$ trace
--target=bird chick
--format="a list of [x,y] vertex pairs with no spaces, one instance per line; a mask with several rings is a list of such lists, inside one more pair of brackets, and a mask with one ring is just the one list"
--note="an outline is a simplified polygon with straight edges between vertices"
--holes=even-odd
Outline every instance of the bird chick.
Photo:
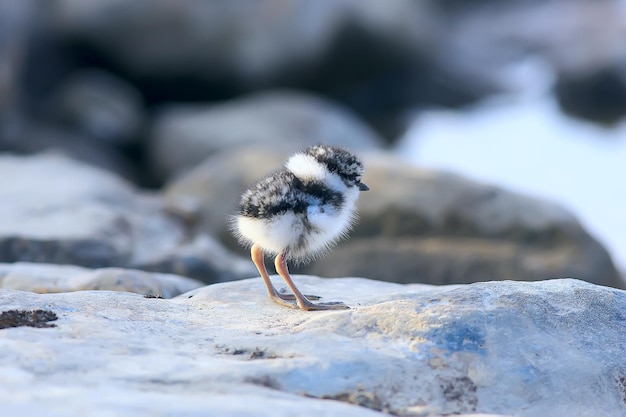
[[[325,145],[316,145],[289,157],[284,169],[271,174],[243,193],[238,212],[234,218],[233,230],[240,243],[251,247],[251,257],[265,283],[270,299],[281,305],[306,310],[329,310],[350,308],[340,302],[313,304],[309,299],[320,299],[316,296],[306,296],[299,291],[288,272],[287,261],[302,263],[317,257],[346,235],[355,220],[355,204],[360,191],[367,191],[368,187],[361,181],[363,166],[357,157],[343,149]],[[274,255],[276,271],[283,279],[293,294],[283,294],[278,292],[271,283],[264,262],[264,253]]]

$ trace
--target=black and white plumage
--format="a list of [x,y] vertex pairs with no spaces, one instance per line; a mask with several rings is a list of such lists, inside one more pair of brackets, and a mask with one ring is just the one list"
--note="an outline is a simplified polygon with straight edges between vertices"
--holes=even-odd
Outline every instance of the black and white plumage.
[[[359,192],[369,189],[361,181],[363,166],[356,156],[343,149],[325,145],[316,145],[290,157],[284,169],[268,176],[242,194],[233,229],[240,242],[252,247],[252,257],[267,286],[271,298],[281,304],[296,307],[290,300],[295,298],[297,307],[309,310],[347,308],[342,304],[312,304],[296,289],[288,273],[286,261],[304,262],[322,253],[346,234],[355,219],[355,205]],[[276,255],[277,271],[294,292],[294,296],[286,296],[275,291],[262,264],[264,252]]]

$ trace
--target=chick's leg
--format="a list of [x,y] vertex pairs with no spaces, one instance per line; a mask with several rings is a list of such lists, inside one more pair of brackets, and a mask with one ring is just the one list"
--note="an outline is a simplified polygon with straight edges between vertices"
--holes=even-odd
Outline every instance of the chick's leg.
[[324,303],[314,304],[305,296],[298,289],[290,276],[285,257],[285,252],[281,252],[275,259],[275,264],[276,270],[286,283],[287,285],[293,293],[298,307],[303,310],[338,310],[349,309],[349,307],[344,304],[339,302],[335,303]]
[[267,288],[268,295],[271,300],[281,305],[286,306],[292,308],[299,308],[296,304],[288,301],[281,296],[276,290],[273,285],[269,277],[265,266],[264,259],[264,255],[262,249],[258,245],[254,244],[251,249],[251,257],[253,262],[257,268]]

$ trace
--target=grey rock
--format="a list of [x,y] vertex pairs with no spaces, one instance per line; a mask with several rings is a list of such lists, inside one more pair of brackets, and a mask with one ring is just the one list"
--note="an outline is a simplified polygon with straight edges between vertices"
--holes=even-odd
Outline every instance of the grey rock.
[[290,152],[282,148],[275,149],[255,147],[244,148],[238,148],[221,152],[209,158],[185,175],[176,178],[165,186],[163,194],[168,210],[177,214],[196,226],[200,230],[214,236],[218,236],[222,239],[228,239],[229,233],[229,216],[233,214],[237,207],[242,193],[246,188],[274,170],[280,169]]
[[[607,250],[584,229],[573,214],[557,204],[508,191],[494,186],[478,183],[453,174],[417,168],[381,152],[363,153],[365,180],[371,190],[361,194],[358,204],[360,218],[347,241],[341,243],[326,256],[309,265],[293,270],[323,276],[359,276],[388,281],[406,283],[415,281],[432,284],[467,283],[482,279],[495,280],[499,279],[536,280],[549,278],[574,277],[605,285],[621,288],[624,284]],[[186,218],[200,230],[217,237],[229,248],[237,250],[238,246],[228,229],[228,216],[235,212],[242,192],[268,173],[281,167],[287,155],[286,151],[251,148],[222,153],[208,159],[194,170],[169,184],[164,193],[168,209]]]
[[75,129],[70,129],[48,121],[43,121],[35,119],[24,118],[14,125],[14,134],[18,140],[12,142],[8,148],[9,152],[24,155],[30,155],[44,152],[61,154],[73,159],[111,172],[133,182],[138,178],[137,171],[128,157],[123,154],[120,150],[101,141],[96,140]]
[[[392,0],[382,7],[376,1],[308,2],[295,0],[286,2],[278,12],[270,1],[249,2],[225,1],[207,3],[189,0],[177,3],[175,7],[165,1],[137,2],[131,5],[119,0],[110,1],[89,0],[77,8],[71,0],[56,2],[51,11],[55,21],[64,33],[108,54],[123,68],[135,75],[150,78],[188,76],[212,81],[221,80],[230,83],[238,82],[248,87],[258,87],[279,81],[279,77],[287,72],[290,79],[299,80],[308,74],[307,65],[318,64],[345,30],[363,27],[362,40],[368,35],[382,40],[386,34],[394,40],[408,43],[412,40],[414,49],[428,34],[429,21],[416,12],[426,13],[427,9],[406,0]],[[299,77],[287,70],[305,72]],[[416,18],[421,25],[415,24]]]
[[[323,53],[323,46],[339,21],[344,18],[343,13],[335,17],[330,12],[341,12],[341,7],[295,1],[283,4],[280,10],[272,10],[272,4],[266,1],[258,2],[221,1],[215,2],[182,1],[174,5],[166,1],[138,1],[130,5],[123,1],[105,1],[91,0],[78,7],[71,1],[58,1],[53,13],[61,29],[73,38],[79,39],[96,49],[107,53],[122,67],[137,77],[153,78],[189,76],[213,80],[239,81],[250,86],[262,86],[268,78],[273,79],[287,66],[300,64],[310,59],[309,54]],[[309,18],[307,28],[300,28],[305,18]]]
[[354,275],[358,274],[375,279],[401,283],[420,282],[439,285],[446,284],[471,283],[486,278],[496,280],[500,276],[515,280],[540,280],[546,277],[559,277],[572,276],[592,282],[597,282],[619,288],[624,288],[624,284],[605,249],[595,241],[563,243],[556,245],[548,245],[541,243],[530,245],[511,239],[492,239],[484,237],[456,237],[448,236],[416,237],[355,237],[344,243],[316,262],[295,270],[313,273],[319,272],[323,276],[340,276],[350,273]]
[[0,4],[0,150],[21,154],[29,154],[52,150],[109,170],[132,180],[137,178],[133,165],[127,156],[111,145],[130,141],[130,135],[138,135],[143,111],[138,93],[125,82],[101,71],[74,70],[76,58],[65,43],[60,41],[50,19],[51,5],[31,0],[20,1],[8,0]]
[[[558,92],[566,109],[588,114],[595,108],[582,105],[600,95],[600,102],[613,119],[623,112],[623,83],[618,79],[623,67],[622,43],[624,20],[620,1],[567,0],[512,2],[478,1],[474,2],[391,0],[381,3],[377,0],[310,1],[292,0],[283,2],[278,9],[272,1],[180,1],[173,5],[167,0],[136,1],[110,0],[87,0],[76,6],[75,0],[63,0],[48,4],[41,14],[55,37],[60,35],[63,45],[81,45],[79,51],[68,48],[69,52],[98,57],[136,85],[153,102],[223,100],[262,89],[287,87],[319,92],[346,105],[381,131],[397,131],[398,119],[406,119],[406,111],[434,103],[452,106],[467,103],[510,88],[512,79],[519,81],[517,64],[529,57],[537,57],[556,71],[561,81]],[[589,88],[576,89],[581,83]],[[612,109],[610,100],[617,101]]]
[[214,238],[206,234],[200,233],[191,240],[183,244],[157,259],[135,265],[135,267],[148,271],[164,271],[200,280],[206,283],[215,283],[252,277],[258,275],[257,270],[250,261],[228,250]]
[[620,123],[626,115],[626,58],[621,61],[614,62],[593,70],[580,73],[561,73],[555,87],[556,96],[561,107],[564,111],[574,116],[588,119],[607,124]]
[[[136,294],[106,291],[42,294],[0,289],[3,325],[48,325],[44,328],[18,327],[0,329],[3,341],[2,376],[8,388],[0,391],[4,411],[16,415],[68,415],[103,414],[174,415],[202,416],[207,414],[235,416],[340,415],[355,416],[412,415],[434,417],[444,415],[504,415],[520,417],[567,416],[625,416],[625,292],[569,279],[529,283],[506,281],[457,286],[398,285],[355,278],[332,279],[296,276],[305,291],[344,301],[353,309],[333,312],[307,312],[286,309],[267,300],[261,279],[219,284],[194,290],[170,300],[148,299]],[[47,323],[26,323],[11,319],[20,314]]]
[[496,83],[507,89],[520,87],[525,88],[536,88],[536,76],[529,82],[515,75],[520,63],[530,58],[537,59],[546,64],[549,72],[557,79],[555,91],[564,110],[574,115],[604,122],[613,122],[626,115],[626,82],[623,75],[626,62],[623,50],[623,41],[626,22],[621,1],[556,0],[552,1],[534,0],[523,2],[496,2],[488,0],[471,3],[452,1],[438,2],[448,19],[448,25],[456,30],[441,31],[439,42],[441,64],[443,68],[455,67],[455,72],[464,73],[475,82]]
[[[0,262],[32,262],[70,264],[89,267],[124,267],[143,268],[159,272],[174,272],[187,273],[206,282],[214,282],[251,276],[252,267],[242,267],[241,259],[222,248],[208,238],[197,237],[194,242],[191,232],[182,219],[168,212],[158,196],[139,192],[123,180],[110,173],[88,166],[59,155],[44,154],[30,157],[0,156],[0,167],[3,180],[0,184],[0,200],[8,203],[0,205]],[[200,252],[205,249],[210,252],[204,254]]]
[[371,189],[358,200],[360,219],[351,235],[351,239],[332,251],[328,257],[307,267],[306,272],[327,276],[357,275],[396,282],[407,282],[418,277],[421,282],[433,284],[466,283],[482,279],[493,280],[497,279],[538,280],[549,278],[574,277],[609,286],[622,287],[623,283],[609,254],[582,226],[572,213],[555,203],[519,194],[486,184],[478,183],[453,174],[417,168],[393,158],[375,155],[364,158],[366,169],[364,180]]
[[[19,77],[23,67],[28,36],[32,29],[32,20],[35,10],[34,1],[8,0],[0,3],[0,128],[6,128],[4,124],[9,123],[8,116],[15,111],[19,100]],[[0,136],[0,145],[2,145],[2,136]]]
[[202,286],[201,282],[184,277],[169,274],[151,273],[138,270],[115,268],[103,268],[94,270],[71,265],[40,264],[19,262],[10,264],[6,263],[0,263],[0,288],[5,289],[43,293],[54,293],[93,290],[124,291],[151,296],[161,296],[165,298],[170,298]]
[[77,72],[71,75],[49,100],[47,106],[47,115],[49,119],[69,130],[80,132],[84,136],[111,146],[128,146],[138,141],[139,135],[144,123],[143,100],[138,91],[125,81],[101,70],[92,69]]
[[0,151],[12,149],[23,139],[20,135],[20,122],[23,116],[21,109],[23,98],[23,92],[20,87],[22,77],[25,71],[29,37],[32,35],[36,11],[35,1],[29,0],[7,0],[0,3]]
[[362,220],[355,229],[355,235],[380,236],[402,236],[420,234],[445,233],[459,236],[477,234],[493,237],[518,237],[530,242],[545,235],[555,234],[554,239],[559,237],[552,229],[574,236],[582,232],[579,224],[574,215],[556,203],[507,191],[501,188],[481,183],[447,172],[419,168],[389,154],[372,153],[362,156],[366,168],[364,180],[375,192],[361,194],[359,207]]
[[294,151],[312,144],[323,143],[346,146],[354,148],[373,149],[381,147],[382,141],[379,137],[348,110],[327,100],[308,94],[286,91],[277,91],[254,95],[211,106],[175,107],[162,111],[156,118],[150,141],[150,153],[154,170],[160,177],[165,178],[192,168],[208,157],[220,151],[238,147],[262,146],[274,150]]
[[51,19],[66,39],[79,43],[93,54],[102,54],[157,101],[219,100],[268,88],[287,87],[317,91],[343,103],[382,129],[404,117],[404,112],[422,103],[452,104],[467,103],[495,90],[492,86],[480,80],[467,81],[466,73],[458,72],[454,66],[443,68],[439,65],[442,53],[440,40],[447,30],[445,15],[438,10],[436,1],[388,0],[382,4],[377,0],[308,1],[292,0],[283,2],[279,8],[270,0],[252,2],[236,0],[206,2],[191,0],[180,1],[173,5],[167,0],[136,1],[131,3],[121,0],[88,0],[77,7],[73,0],[54,2],[50,12]]
[[92,267],[98,267],[118,265],[125,266],[156,257],[181,243],[184,237],[183,229],[175,218],[167,216],[157,202],[138,195],[128,183],[108,173],[70,160],[61,156],[48,154],[31,157],[19,157],[3,156],[0,160],[0,170],[9,181],[3,181],[0,190],[1,199],[12,203],[0,206],[0,228],[2,260],[10,262],[27,261],[66,263]]

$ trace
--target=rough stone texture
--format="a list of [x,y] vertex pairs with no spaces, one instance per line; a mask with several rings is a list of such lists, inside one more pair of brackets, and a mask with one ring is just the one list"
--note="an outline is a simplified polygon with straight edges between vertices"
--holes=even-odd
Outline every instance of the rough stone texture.
[[173,174],[193,168],[207,157],[223,150],[238,147],[263,146],[272,149],[282,149],[288,152],[295,151],[310,145],[321,143],[367,149],[379,148],[383,142],[375,133],[345,108],[318,97],[297,92],[281,91],[254,95],[213,106],[173,107],[157,116],[150,140],[151,157],[155,172],[162,178],[168,178]]
[[[502,279],[537,280],[549,278],[574,277],[619,288],[624,285],[608,253],[580,224],[572,214],[557,204],[504,190],[500,188],[475,182],[453,174],[417,168],[381,152],[363,154],[365,169],[364,181],[371,190],[361,194],[358,203],[360,218],[348,240],[341,243],[326,256],[306,266],[293,270],[324,276],[355,276],[404,283],[417,279],[430,284],[468,283],[483,279],[495,280]],[[235,210],[241,194],[246,188],[268,173],[281,167],[288,152],[254,148],[221,153],[209,159],[188,174],[170,183],[164,192],[168,208],[195,223],[199,229],[219,238],[234,251],[238,246],[228,231],[226,218]]]
[[[121,266],[177,273],[211,282],[252,276],[254,269],[207,237],[200,236],[193,240],[188,229],[180,218],[166,212],[159,198],[138,193],[127,183],[114,175],[60,156],[51,154],[28,157],[0,156],[0,171],[4,180],[0,183],[0,242],[0,262],[20,261],[71,264],[92,267]],[[204,248],[215,253],[201,253]]]
[[0,288],[39,293],[54,293],[93,290],[123,291],[152,296],[161,296],[165,298],[171,298],[180,294],[202,286],[201,282],[184,277],[168,274],[151,273],[138,270],[115,268],[89,269],[71,265],[21,263],[0,263]]
[[377,154],[364,158],[366,172],[364,180],[372,190],[360,196],[359,205],[360,220],[351,235],[351,239],[332,251],[328,257],[308,266],[307,272],[325,276],[355,275],[398,282],[409,282],[417,275],[431,284],[466,283],[482,279],[539,280],[549,278],[574,277],[604,285],[623,287],[623,283],[606,249],[585,231],[574,215],[559,205],[485,184],[478,183],[453,174],[416,168],[399,160]]
[[125,415],[141,410],[138,415],[248,415],[252,416],[301,415],[383,416],[381,412],[412,416],[490,413],[520,417],[567,416],[625,416],[626,292],[570,279],[530,283],[504,281],[449,287],[392,284],[355,278],[327,280],[297,275],[296,280],[307,293],[316,293],[329,300],[342,299],[353,309],[333,312],[304,312],[275,305],[267,299],[261,279],[219,284],[195,290],[170,300],[148,299],[136,294],[100,291],[40,295],[21,291],[0,290],[1,311],[34,311],[59,317],[50,328],[14,327],[2,329],[1,375],[6,387],[0,393],[3,411],[11,415],[76,415],[92,409],[101,415]]

